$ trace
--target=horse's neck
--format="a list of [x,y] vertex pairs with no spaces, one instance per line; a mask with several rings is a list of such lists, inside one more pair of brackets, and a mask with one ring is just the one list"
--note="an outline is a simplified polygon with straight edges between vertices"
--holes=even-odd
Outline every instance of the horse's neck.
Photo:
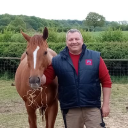
[[21,57],[20,61],[21,61],[26,57],[26,53],[24,52]]
[[24,58],[21,58],[23,59],[19,62],[22,63],[24,65],[28,64],[27,63],[27,56],[25,54]]
[[57,55],[56,52],[55,53],[52,49],[48,48],[47,51],[48,49],[48,53],[49,65],[50,65],[52,61],[52,58]]

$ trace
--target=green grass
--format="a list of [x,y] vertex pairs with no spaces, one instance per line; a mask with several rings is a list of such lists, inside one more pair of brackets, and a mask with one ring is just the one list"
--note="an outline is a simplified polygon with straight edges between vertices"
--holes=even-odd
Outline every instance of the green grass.
[[[24,103],[17,92],[15,86],[11,86],[12,83],[14,83],[14,81],[10,81],[0,80],[0,128],[25,128],[29,127],[28,124],[28,119],[26,109]],[[56,125],[55,123],[56,128],[58,128],[63,127],[63,123],[61,114],[59,109],[59,112],[57,118]],[[37,109],[37,120],[38,128],[44,128],[46,127],[42,127],[45,123],[44,121],[42,126],[42,119],[40,115],[39,116],[39,112]]]
[[0,73],[0,80],[10,80],[14,79],[15,76],[13,75],[15,74],[10,71],[5,71],[4,73]]
[[[11,83],[15,81],[10,81],[0,80],[0,128],[28,128],[28,122],[26,109],[24,103],[18,94],[16,90],[15,86],[11,86]],[[105,128],[119,128],[117,127],[126,128],[128,125],[128,123],[126,119],[128,119],[128,112],[126,108],[128,105],[128,84],[113,84],[112,87],[111,99],[110,104],[111,111],[110,116],[104,119],[107,124],[107,127]],[[59,110],[56,121],[55,126],[55,128],[64,128],[63,121],[60,110]],[[41,116],[40,116],[38,111],[37,110],[38,124],[38,128],[44,128],[42,125]],[[125,125],[125,127],[122,126],[122,123],[126,124]],[[45,123],[44,121],[43,124]]]
[[111,76],[111,79],[114,84],[127,84],[128,82],[128,76]]
[[4,101],[5,100],[9,102],[9,101],[13,99],[13,100],[17,100],[18,99],[17,94],[15,87],[13,87],[12,88],[11,83],[13,83],[13,81],[7,81],[5,82],[4,80],[0,80],[0,91],[3,93],[0,93],[0,98],[1,96],[0,102],[1,100]]

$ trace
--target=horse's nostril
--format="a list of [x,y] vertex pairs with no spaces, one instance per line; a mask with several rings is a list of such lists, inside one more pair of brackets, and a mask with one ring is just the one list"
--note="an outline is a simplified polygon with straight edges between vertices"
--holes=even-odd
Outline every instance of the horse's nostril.
[[31,76],[29,79],[29,83],[33,83],[33,80]]
[[38,77],[30,77],[29,79],[29,83],[32,84],[40,84],[40,78]]
[[35,83],[40,83],[40,78],[38,76],[35,81]]

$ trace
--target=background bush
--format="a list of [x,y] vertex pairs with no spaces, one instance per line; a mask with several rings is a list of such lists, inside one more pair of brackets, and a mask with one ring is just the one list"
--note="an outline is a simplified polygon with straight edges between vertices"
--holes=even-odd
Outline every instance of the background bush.
[[26,42],[24,38],[21,34],[22,33],[15,33],[17,34],[13,34],[11,37],[11,42],[19,42],[23,43]]
[[[86,32],[82,30],[80,30],[82,34],[85,45],[86,43],[87,48],[93,50],[101,52],[101,55],[103,59],[128,59],[128,32],[122,32],[120,29],[118,30],[109,29],[109,30],[102,32]],[[25,50],[27,45],[26,41],[23,37],[21,33],[17,33],[5,30],[7,31],[2,32],[4,33],[0,33],[0,57],[18,57],[20,58],[22,54]],[[66,37],[65,39],[66,34],[67,33],[63,32],[58,33],[56,30],[50,29],[49,32],[49,36],[47,41],[50,48],[57,52],[58,53],[62,50],[63,50],[66,45]],[[123,75],[128,75],[127,69],[127,66],[123,66],[124,64],[127,65],[127,61],[122,61],[114,62],[110,61],[108,64],[108,69],[114,69],[112,70],[117,74],[114,74],[114,76],[118,75],[120,73]],[[14,59],[8,60],[4,59],[0,59],[0,62],[3,63],[6,67],[7,68],[0,66],[0,74],[7,74],[8,67],[10,68],[8,69],[16,70],[17,66],[18,66],[19,62],[18,60],[12,60]],[[39,32],[32,31],[28,32],[24,32],[27,34],[30,36],[31,36],[35,34],[42,34]],[[112,73],[110,72],[111,75],[113,75],[113,71]]]
[[119,42],[120,42],[124,41],[123,37],[123,33],[120,29],[114,30],[110,28],[111,29],[109,29],[105,31],[100,34],[101,40],[101,42],[116,42],[114,41]]
[[[82,34],[84,42],[87,43],[98,43],[115,42],[128,42],[128,32],[124,32],[119,29],[114,30],[112,29],[108,29],[108,30],[100,32],[87,32],[83,30],[80,30]],[[0,33],[0,42],[19,42],[24,43],[26,42],[21,33],[17,33],[13,31],[4,30],[4,32],[2,33]],[[64,32],[59,32],[58,34],[57,30],[51,29],[47,30],[49,31],[48,42],[52,42],[57,43],[65,42],[66,40],[66,33]],[[32,31],[26,31],[24,32],[30,36],[33,36],[35,34],[42,34],[42,32],[38,32],[34,31],[30,30]]]
[[[128,43],[111,42],[109,43],[85,43],[87,46],[87,48],[93,50],[101,52],[101,56],[105,59],[127,59],[128,57]],[[25,50],[27,45],[27,43],[11,43],[13,42],[9,43],[6,43],[2,42],[4,43],[0,43],[0,56],[7,57],[20,57]],[[58,53],[66,46],[65,42],[60,43],[56,43],[48,42],[49,47]]]

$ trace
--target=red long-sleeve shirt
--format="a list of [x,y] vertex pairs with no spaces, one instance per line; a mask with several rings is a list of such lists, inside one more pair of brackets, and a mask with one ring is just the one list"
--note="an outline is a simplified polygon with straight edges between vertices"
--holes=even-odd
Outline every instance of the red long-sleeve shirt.
[[[112,84],[110,76],[107,68],[103,59],[101,58],[103,57],[100,57],[99,72],[99,78],[102,85],[102,87],[106,87],[111,88],[111,84]],[[50,66],[47,66],[49,67],[45,70],[44,74],[46,77],[46,85],[50,83],[51,83],[51,82],[55,77],[56,75],[52,66],[51,64]],[[77,74],[78,74],[78,63],[80,55],[74,55],[70,53],[69,54],[70,56],[72,61]]]

